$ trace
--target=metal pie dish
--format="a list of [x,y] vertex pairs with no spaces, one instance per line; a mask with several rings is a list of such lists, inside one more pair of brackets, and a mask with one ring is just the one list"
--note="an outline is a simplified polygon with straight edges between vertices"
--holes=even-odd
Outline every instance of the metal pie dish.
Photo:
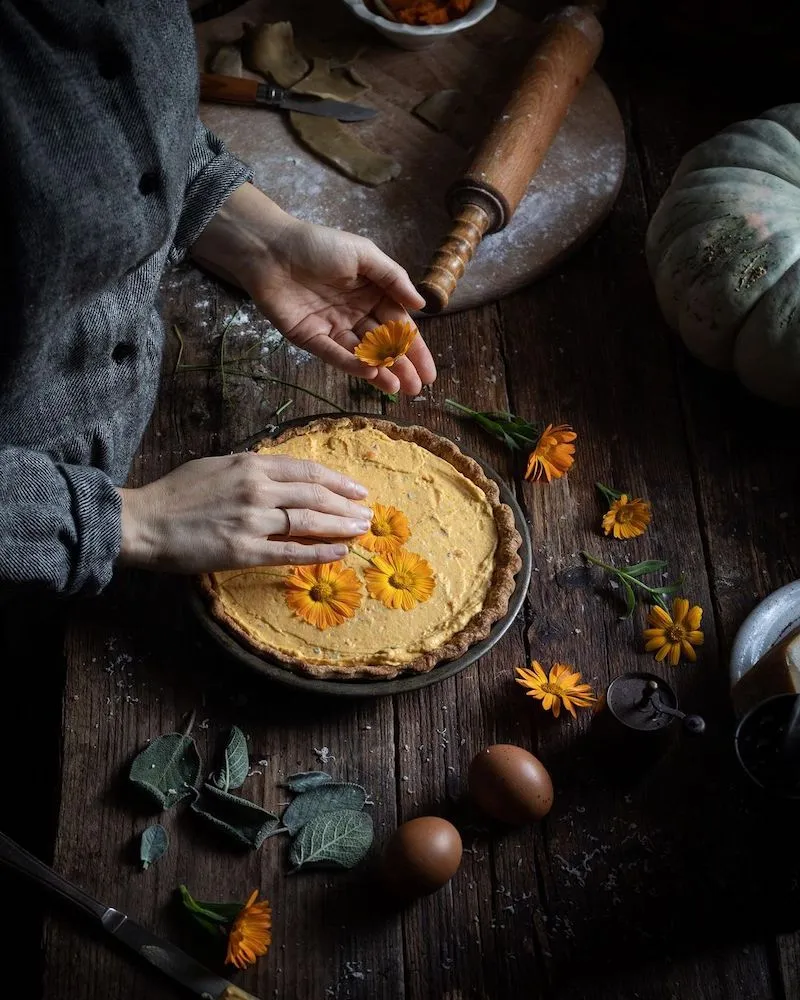
[[[532,555],[529,531],[523,512],[512,492],[494,469],[459,444],[460,451],[479,465],[486,476],[494,481],[498,487],[501,501],[512,510],[516,529],[522,539],[518,554],[522,565],[515,577],[515,586],[508,603],[506,614],[493,625],[487,637],[471,646],[463,655],[453,660],[442,662],[426,673],[403,676],[384,681],[367,680],[333,681],[304,676],[245,647],[212,616],[202,593],[196,583],[190,586],[188,596],[190,607],[207,633],[224,652],[245,666],[282,685],[310,693],[340,697],[377,697],[399,694],[420,689],[452,677],[484,656],[508,631],[522,608],[528,589],[532,568]],[[333,418],[363,417],[386,420],[381,414],[342,412],[318,414],[285,422],[278,426],[271,426],[242,443],[234,451],[248,451],[265,439],[276,437],[288,428],[306,425],[324,417]],[[397,424],[411,426],[411,422],[390,418]]]

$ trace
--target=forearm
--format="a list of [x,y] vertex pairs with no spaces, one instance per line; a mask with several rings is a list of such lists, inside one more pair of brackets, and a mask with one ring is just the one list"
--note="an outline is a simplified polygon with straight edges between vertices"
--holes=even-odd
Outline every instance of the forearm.
[[227,281],[250,291],[256,278],[270,258],[270,247],[278,241],[283,230],[297,222],[251,183],[244,183],[226,200],[191,248],[191,256],[198,264]]

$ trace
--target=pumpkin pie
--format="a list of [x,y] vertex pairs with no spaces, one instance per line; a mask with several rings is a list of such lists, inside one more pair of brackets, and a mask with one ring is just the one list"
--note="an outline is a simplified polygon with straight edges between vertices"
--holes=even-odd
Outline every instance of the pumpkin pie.
[[[343,473],[368,488],[367,502],[376,513],[371,534],[352,541],[347,559],[325,568],[266,567],[212,573],[200,578],[213,615],[242,645],[296,673],[336,680],[395,677],[402,674],[427,672],[444,660],[452,660],[487,636],[493,624],[505,615],[521,563],[518,553],[521,542],[511,509],[500,501],[497,485],[452,442],[418,426],[402,426],[377,417],[323,418],[262,441],[253,449],[263,455],[282,454],[313,460]],[[342,600],[320,615],[311,598],[331,593],[328,581],[340,582]]]

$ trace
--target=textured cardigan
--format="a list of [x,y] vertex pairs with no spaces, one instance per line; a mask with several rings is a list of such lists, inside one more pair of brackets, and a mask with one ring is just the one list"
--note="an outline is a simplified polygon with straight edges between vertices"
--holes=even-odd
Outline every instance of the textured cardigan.
[[153,407],[158,385],[164,333],[156,302],[159,280],[166,263],[181,260],[225,199],[251,175],[197,119],[197,64],[191,23],[185,4],[177,0],[0,0],[0,232],[6,247],[0,259],[0,592],[27,584],[61,594],[96,593],[109,582],[121,541],[119,485],[123,484]]

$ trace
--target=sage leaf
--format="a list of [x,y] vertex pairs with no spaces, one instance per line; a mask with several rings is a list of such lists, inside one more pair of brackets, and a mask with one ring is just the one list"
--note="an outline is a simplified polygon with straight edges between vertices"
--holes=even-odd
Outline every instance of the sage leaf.
[[297,794],[304,792],[312,788],[325,784],[331,783],[334,779],[325,772],[317,771],[311,771],[309,772],[300,772],[290,775],[283,784],[293,792]]
[[373,823],[370,814],[359,811],[344,809],[317,815],[304,826],[293,841],[290,853],[290,861],[295,871],[307,865],[330,866],[351,869],[365,857],[373,841]]
[[359,785],[346,783],[330,782],[312,788],[298,795],[283,813],[282,825],[293,835],[303,828],[309,821],[321,814],[345,810],[358,811],[363,809],[366,799],[365,789]]
[[225,751],[223,768],[213,777],[213,783],[224,791],[241,787],[249,773],[249,758],[245,734],[237,727],[233,725]]
[[167,852],[169,845],[169,838],[166,829],[159,824],[152,824],[142,832],[140,844],[140,861],[144,870],[162,858]]
[[207,820],[242,845],[258,849],[269,834],[280,826],[278,817],[262,808],[249,800],[235,796],[209,783],[205,783],[197,793],[191,807],[193,811]]
[[194,740],[189,735],[191,722],[185,733],[171,733],[153,740],[133,761],[129,775],[131,782],[144,790],[164,809],[168,809],[191,794],[198,781],[201,768],[201,760]]

